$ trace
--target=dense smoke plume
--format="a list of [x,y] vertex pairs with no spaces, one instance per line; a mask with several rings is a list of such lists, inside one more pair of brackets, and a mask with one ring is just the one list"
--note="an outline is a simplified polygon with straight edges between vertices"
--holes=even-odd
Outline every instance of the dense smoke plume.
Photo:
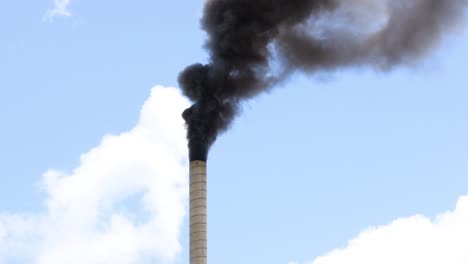
[[187,126],[191,160],[206,160],[208,149],[216,139],[217,135],[227,129],[238,111],[239,104],[242,100],[250,98],[282,81],[292,72],[299,71],[311,74],[321,71],[328,71],[347,66],[370,66],[382,70],[389,70],[398,65],[412,64],[429,52],[440,41],[441,37],[461,24],[465,17],[465,9],[468,4],[468,0],[207,0],[202,21],[202,28],[209,34],[206,46],[210,56],[209,64],[195,64],[186,68],[179,76],[179,82],[184,94],[193,101],[194,105],[183,113]]

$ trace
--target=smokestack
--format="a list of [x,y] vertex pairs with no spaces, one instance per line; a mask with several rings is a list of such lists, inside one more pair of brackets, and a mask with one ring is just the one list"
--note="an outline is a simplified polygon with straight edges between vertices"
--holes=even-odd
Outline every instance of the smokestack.
[[[367,66],[380,70],[390,70],[399,65],[411,65],[429,53],[443,37],[464,22],[468,0],[274,0],[208,0],[205,4],[201,25],[209,36],[205,46],[209,53],[208,64],[193,64],[181,72],[178,79],[182,91],[194,104],[181,114],[186,122],[190,161],[190,264],[206,264],[207,249],[206,206],[206,162],[210,148],[220,134],[228,130],[239,111],[242,102],[270,89],[296,72],[311,74],[334,71],[347,67],[358,67]],[[286,107],[280,103],[277,108],[287,111]]]
[[205,161],[194,160],[190,162],[190,240],[190,264],[207,264],[207,186],[206,163]]

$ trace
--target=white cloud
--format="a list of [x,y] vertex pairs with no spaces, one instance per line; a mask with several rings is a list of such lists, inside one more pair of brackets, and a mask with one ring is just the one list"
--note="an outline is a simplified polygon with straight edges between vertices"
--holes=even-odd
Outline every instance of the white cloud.
[[382,264],[413,264],[417,263],[430,264],[468,264],[468,196],[463,196],[458,202],[455,210],[440,215],[434,220],[432,220],[420,215],[407,218],[402,218],[394,221],[388,225],[369,229],[365,231],[349,242],[346,248],[334,250],[324,256],[319,257],[308,264],[373,264],[377,263]]
[[68,17],[72,15],[68,8],[68,7],[70,4],[70,0],[54,0],[54,7],[48,10],[46,14],[46,18],[49,20],[51,20],[55,17],[59,16],[63,16]]
[[181,112],[189,104],[175,88],[155,87],[142,109],[139,122],[132,130],[121,134],[105,136],[99,145],[82,156],[79,166],[70,173],[57,170],[50,170],[43,175],[42,185],[47,195],[44,212],[38,214],[22,215],[0,214],[0,263],[10,263],[14,259],[28,259],[21,263],[52,264],[74,263],[124,264],[141,263],[143,259],[156,258],[163,262],[170,262],[182,249],[178,239],[181,226],[185,214],[188,186],[185,133]]

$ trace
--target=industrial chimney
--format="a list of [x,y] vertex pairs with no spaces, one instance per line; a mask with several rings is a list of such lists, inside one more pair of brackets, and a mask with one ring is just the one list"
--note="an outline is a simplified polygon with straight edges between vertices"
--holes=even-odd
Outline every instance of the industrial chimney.
[[207,186],[206,165],[205,161],[194,160],[190,162],[190,240],[190,264],[207,264]]

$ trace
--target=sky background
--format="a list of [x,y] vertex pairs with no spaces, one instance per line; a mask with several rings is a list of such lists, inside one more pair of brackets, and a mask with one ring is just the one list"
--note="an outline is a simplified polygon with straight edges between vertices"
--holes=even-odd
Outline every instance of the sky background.
[[[204,1],[102,1],[1,0],[0,5],[0,163],[0,249],[0,263],[69,263],[72,255],[78,263],[188,263],[187,185],[187,166],[184,133],[180,113],[189,103],[174,89],[156,86],[176,87],[178,73],[190,63],[206,61],[207,55],[203,47],[205,35],[198,24]],[[416,67],[404,67],[385,73],[368,68],[352,68],[310,76],[296,74],[282,85],[245,103],[231,130],[219,138],[209,154],[209,261],[213,263],[256,263],[301,264],[376,263],[380,257],[391,256],[397,263],[420,263],[423,252],[435,252],[430,261],[443,260],[450,264],[467,264],[468,246],[468,173],[468,95],[466,70],[468,66],[468,29],[461,27],[445,38],[436,50]]]

